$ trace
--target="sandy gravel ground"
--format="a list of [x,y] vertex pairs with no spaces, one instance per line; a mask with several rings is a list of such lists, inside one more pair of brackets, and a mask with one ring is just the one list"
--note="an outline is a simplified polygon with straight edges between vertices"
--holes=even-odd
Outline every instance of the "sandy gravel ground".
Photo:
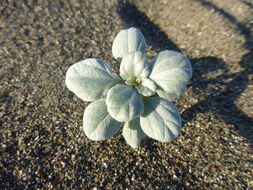
[[[48,190],[67,189],[174,189],[253,189],[253,30],[253,2],[244,0],[143,0],[139,1],[95,0],[52,1],[42,0],[1,0],[0,5],[0,189],[44,189]],[[92,142],[83,134],[82,121],[83,112],[88,103],[79,99],[66,88],[64,81],[66,72],[69,66],[81,60],[92,57],[100,58],[113,65],[116,72],[119,65],[112,57],[111,46],[115,36],[122,28],[135,26],[141,29],[150,45],[147,54],[150,58],[165,49],[179,50],[189,57],[193,65],[194,75],[186,94],[176,103],[182,115],[184,125],[182,134],[176,141],[166,144],[147,138],[142,148],[134,150],[126,144],[120,132],[115,138],[101,142]]]

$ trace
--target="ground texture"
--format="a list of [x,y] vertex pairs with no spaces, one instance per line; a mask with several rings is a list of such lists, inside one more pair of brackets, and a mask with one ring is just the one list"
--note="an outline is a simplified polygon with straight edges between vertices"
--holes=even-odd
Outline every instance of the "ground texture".
[[[79,1],[1,0],[0,6],[0,189],[45,189],[49,190],[64,189],[253,189],[253,16],[253,3],[249,0],[180,0],[162,1],[144,0],[140,1],[92,0]],[[101,142],[92,142],[84,134],[82,128],[82,118],[84,110],[88,103],[79,99],[66,88],[64,80],[68,67],[81,60],[92,57],[99,58],[113,65],[116,73],[119,65],[112,57],[111,46],[115,36],[122,28],[135,26],[141,29],[149,45],[147,54],[150,58],[165,49],[181,51],[190,58],[194,71],[193,78],[185,95],[176,103],[182,115],[184,125],[182,134],[174,142],[166,144],[148,138],[140,149],[135,150],[126,144],[120,132],[115,138]]]

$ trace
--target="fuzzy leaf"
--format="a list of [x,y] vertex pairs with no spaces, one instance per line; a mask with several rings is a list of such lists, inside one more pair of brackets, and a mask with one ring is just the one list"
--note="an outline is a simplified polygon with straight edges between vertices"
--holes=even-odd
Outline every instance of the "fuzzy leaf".
[[142,78],[146,78],[149,75],[150,71],[150,70],[147,63],[146,64],[146,59],[145,55],[141,52],[139,51],[135,51],[137,52],[131,52],[124,56],[120,65],[120,74],[123,79],[127,81],[135,81]]
[[159,53],[151,62],[152,66],[152,70],[150,75],[149,77],[158,85],[158,89],[157,91],[158,95],[170,101],[177,99],[184,93],[186,88],[186,84],[190,79],[192,75],[192,69],[191,64],[187,57],[182,54],[178,52],[166,50]]
[[124,124],[123,131],[123,135],[126,141],[131,147],[136,148],[140,146],[141,144],[142,138],[143,140],[146,136],[146,135],[142,130],[140,126],[140,123],[139,118],[138,118]]
[[107,139],[111,137],[116,134],[119,129],[121,125],[121,123],[113,119],[107,111],[106,105],[105,103],[105,99],[102,99],[97,101],[90,104],[89,105],[86,109],[84,113],[83,122],[83,128],[86,135],[89,139],[96,141]]
[[137,86],[136,87],[137,91],[144,96],[151,96],[155,94],[156,92],[157,87],[156,86],[155,82],[148,78],[145,78],[141,80],[141,85]]
[[140,96],[137,92],[135,88],[132,86],[124,85],[120,85],[122,86],[116,86],[112,88],[108,91],[106,102],[107,106],[107,109],[111,116],[118,121],[123,122],[128,122],[141,115],[144,109],[143,101],[142,100]]
[[112,48],[112,52],[114,57],[119,61],[123,60],[122,59],[127,53],[135,51],[140,51],[144,53],[146,50],[146,42],[144,37],[140,30],[136,28],[132,27],[131,28],[124,30],[120,31],[117,35],[113,43]]
[[107,92],[109,88],[110,88],[115,84],[120,82],[120,80],[118,76],[112,73],[111,68],[108,64],[105,63],[98,59],[86,59],[71,66],[68,70],[66,76],[66,84],[69,90],[70,90],[77,95],[77,96],[85,101],[93,101],[97,100],[106,95]]
[[141,127],[145,134],[149,136],[150,137],[162,142],[168,142],[174,140],[179,134],[181,130],[181,118],[179,114],[179,112],[175,105],[166,100],[162,98],[156,97],[150,97],[145,100],[145,109],[143,114],[141,115],[140,120]]

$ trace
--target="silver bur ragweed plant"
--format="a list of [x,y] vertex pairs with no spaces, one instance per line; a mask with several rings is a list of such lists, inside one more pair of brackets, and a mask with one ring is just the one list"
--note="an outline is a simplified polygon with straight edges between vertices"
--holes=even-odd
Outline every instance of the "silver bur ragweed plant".
[[168,142],[173,140],[180,134],[181,128],[181,118],[177,107],[170,102],[178,98],[186,91],[186,84],[192,76],[192,69],[191,64],[187,57],[178,52],[166,50],[161,52],[148,63],[144,54],[146,50],[146,41],[141,31],[135,28],[120,31],[113,42],[112,51],[113,55],[120,63],[120,76],[113,73],[111,67],[107,64],[100,60],[92,58],[81,61],[71,66],[68,70],[66,76],[66,84],[68,88],[80,98],[85,101],[93,102],[86,108],[83,118],[83,128],[86,135],[89,139],[96,141],[107,139],[115,135],[121,126],[121,122],[124,122],[123,129],[123,135],[127,143],[134,148],[140,146],[141,140],[147,136],[162,142]]

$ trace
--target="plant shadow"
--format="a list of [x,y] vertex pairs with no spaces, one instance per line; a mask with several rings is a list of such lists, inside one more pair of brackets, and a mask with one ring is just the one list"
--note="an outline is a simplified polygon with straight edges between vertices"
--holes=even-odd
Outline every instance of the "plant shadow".
[[[215,57],[204,57],[190,60],[193,66],[193,76],[191,84],[194,93],[203,93],[204,98],[183,112],[182,117],[189,122],[199,113],[204,111],[211,110],[220,117],[222,118],[225,123],[233,125],[238,132],[253,146],[253,119],[248,116],[236,106],[235,102],[247,87],[249,82],[248,76],[252,73],[252,62],[253,58],[252,45],[251,41],[252,37],[250,29],[242,23],[237,22],[237,19],[232,15],[210,3],[202,0],[195,0],[203,6],[213,9],[226,19],[227,19],[232,23],[237,26],[239,32],[246,39],[245,48],[251,52],[244,56],[239,63],[245,70],[233,74],[229,74],[229,69],[226,63],[222,59]],[[126,1],[119,1],[118,8],[118,13],[123,21],[126,28],[135,27],[139,28],[143,33],[146,38],[148,44],[152,46],[157,51],[168,49],[181,52],[180,48],[168,38],[166,34],[159,26],[154,23],[142,12],[133,4]],[[220,74],[211,79],[204,79],[202,76],[219,70]],[[211,85],[219,85],[223,88],[212,88]]]
[[249,2],[242,0],[241,2],[243,3],[247,6],[251,8],[253,8],[253,4],[250,2]]

